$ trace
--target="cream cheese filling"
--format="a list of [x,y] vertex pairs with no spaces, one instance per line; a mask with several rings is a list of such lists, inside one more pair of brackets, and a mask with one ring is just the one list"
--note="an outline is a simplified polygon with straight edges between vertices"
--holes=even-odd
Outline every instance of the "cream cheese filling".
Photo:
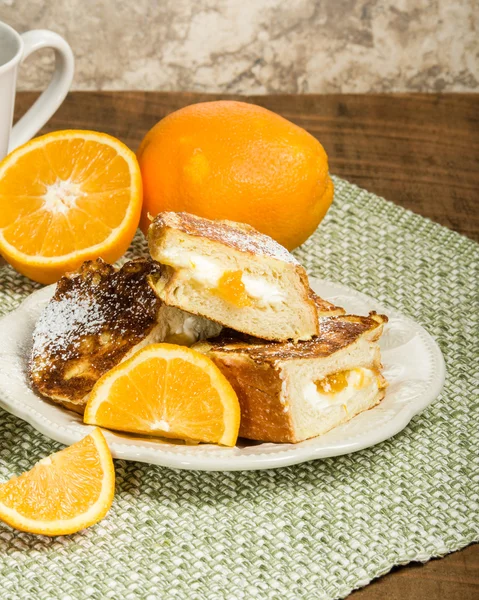
[[279,304],[285,301],[285,295],[280,288],[266,281],[253,277],[249,275],[243,274],[242,279],[247,294],[254,299],[269,304]]
[[[194,253],[189,253],[179,249],[171,248],[163,251],[162,256],[162,261],[166,264],[177,269],[188,269],[188,276],[197,283],[205,287],[213,288],[217,287],[221,278],[226,271],[213,261],[201,255]],[[243,273],[241,279],[247,295],[255,300],[260,304],[279,304],[285,301],[286,297],[279,287],[275,285],[256,277]]]
[[324,393],[319,390],[315,381],[311,381],[305,384],[303,388],[303,396],[306,401],[316,409],[328,409],[332,407],[345,405],[347,407],[348,403],[356,395],[358,391],[367,387],[374,383],[377,385],[377,378],[376,374],[373,370],[365,368],[356,368],[348,371],[346,375],[346,384],[344,388],[336,392],[333,391]]

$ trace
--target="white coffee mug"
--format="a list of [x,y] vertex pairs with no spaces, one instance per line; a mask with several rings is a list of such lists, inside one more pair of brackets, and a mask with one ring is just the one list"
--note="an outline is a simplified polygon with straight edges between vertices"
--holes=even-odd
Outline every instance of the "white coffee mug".
[[[74,68],[74,59],[72,51],[67,42],[60,36],[53,32],[45,30],[34,30],[20,35],[13,29],[4,23],[0,22],[0,160],[9,152],[33,137],[55,112],[64,99],[70,87],[73,78]],[[52,48],[55,52],[55,70],[50,84],[33,105],[17,123],[12,128],[12,122],[16,88],[16,82],[18,66],[32,53],[42,48]]]

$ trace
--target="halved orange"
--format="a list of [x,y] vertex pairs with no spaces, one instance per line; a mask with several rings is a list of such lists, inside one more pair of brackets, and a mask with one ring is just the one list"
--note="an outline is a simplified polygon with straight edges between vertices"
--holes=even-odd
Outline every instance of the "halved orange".
[[51,133],[37,138],[16,149],[0,163],[0,254],[21,273],[41,283],[51,283],[59,279],[65,272],[77,269],[83,261],[100,257],[109,262],[114,262],[124,254],[134,236],[140,217],[142,201],[142,186],[140,170],[135,155],[122,142],[106,134],[92,131],[66,130]]
[[27,532],[52,536],[70,534],[97,523],[105,516],[112,504],[115,486],[115,476],[113,463],[110,451],[101,430],[96,428],[93,432],[78,442],[67,448],[39,461],[31,470],[0,485],[0,519],[14,528]]
[[118,365],[98,380],[91,393],[84,414],[84,422],[121,431],[233,446],[237,441],[240,419],[240,408],[237,396],[229,382],[209,358],[190,348],[173,344],[152,344],[139,351],[128,360]]

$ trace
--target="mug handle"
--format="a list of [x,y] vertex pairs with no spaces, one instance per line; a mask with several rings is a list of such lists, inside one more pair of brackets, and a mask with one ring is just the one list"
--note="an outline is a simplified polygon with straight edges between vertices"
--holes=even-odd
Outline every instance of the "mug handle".
[[24,43],[22,62],[32,53],[42,48],[52,48],[55,52],[55,69],[49,85],[31,107],[15,125],[12,129],[9,146],[9,152],[28,141],[37,133],[56,111],[68,93],[73,78],[74,68],[74,60],[73,53],[69,45],[59,34],[46,30],[32,30],[21,35]]

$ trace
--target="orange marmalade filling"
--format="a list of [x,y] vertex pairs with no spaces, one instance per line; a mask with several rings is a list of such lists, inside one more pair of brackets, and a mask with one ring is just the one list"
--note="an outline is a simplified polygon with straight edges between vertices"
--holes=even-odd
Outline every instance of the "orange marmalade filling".
[[340,372],[333,373],[315,382],[316,387],[318,392],[322,394],[335,394],[341,391],[348,386],[348,380],[347,378],[349,371],[338,371]]
[[252,301],[245,291],[245,287],[242,278],[242,272],[238,270],[236,271],[225,271],[220,278],[216,287],[212,291],[215,295],[239,308],[250,306]]
[[[387,383],[380,373],[376,368],[369,369],[365,368],[355,368],[357,369],[345,370],[336,372],[314,382],[319,393],[333,395],[338,393],[345,389],[351,382],[355,390],[359,390],[368,385],[372,382],[372,378],[376,378],[379,390],[386,387]],[[354,379],[350,380],[351,373],[358,375]]]

